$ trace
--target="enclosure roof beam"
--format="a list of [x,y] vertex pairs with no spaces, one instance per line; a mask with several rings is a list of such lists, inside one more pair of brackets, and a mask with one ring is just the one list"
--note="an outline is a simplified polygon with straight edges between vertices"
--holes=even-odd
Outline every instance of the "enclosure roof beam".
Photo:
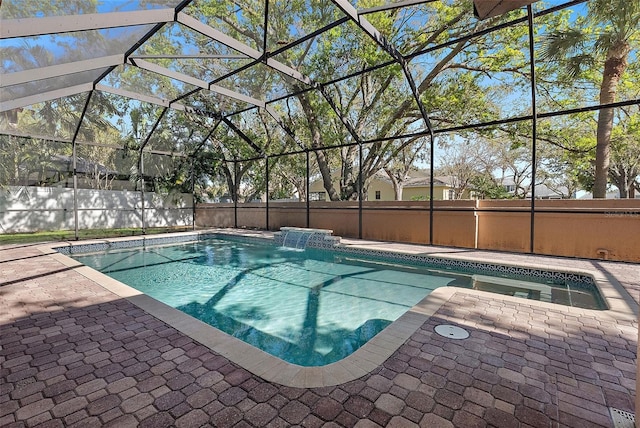
[[[148,31],[124,53],[125,62],[143,43],[147,41],[162,29],[167,22],[158,22]],[[94,87],[98,84],[116,68],[116,66],[113,66],[103,72],[103,74],[93,81]],[[192,0],[184,0],[178,7],[180,8],[185,6]],[[174,20],[175,18],[175,11],[174,13]],[[176,9],[177,11],[182,9]]]
[[308,77],[296,70],[272,58],[268,58],[265,63],[268,66],[288,76],[293,78],[298,81],[307,85],[311,86],[315,83]]
[[[522,17],[468,34],[459,38],[450,40],[403,56],[408,62],[415,57],[431,52],[436,51],[444,47],[454,45],[462,41],[468,40],[498,31],[513,25],[527,21],[527,17]],[[324,85],[330,85],[345,81],[353,78],[391,65],[398,62],[395,58],[385,62],[364,68],[361,70],[344,75],[322,83]],[[567,3],[537,12],[533,15],[537,17],[543,16],[583,3],[589,0],[573,0]],[[313,90],[313,87],[309,87],[290,94],[284,95],[270,100],[266,103],[272,103]],[[281,49],[275,52],[281,52],[285,49]]]
[[[309,86],[318,89],[350,133],[354,140],[359,141],[359,138],[354,128],[329,97],[324,87],[296,70],[272,58],[268,57],[266,51],[264,54],[225,34],[207,25],[192,17],[183,13],[177,13],[176,21],[192,29],[193,30],[224,44],[252,58],[257,61],[261,61],[269,67],[291,77],[296,80]],[[259,153],[263,153],[251,140],[229,121],[223,118],[223,120]],[[325,29],[333,28],[334,24],[328,24]],[[254,63],[241,68],[240,70],[253,66]],[[238,72],[238,69],[234,72],[224,77],[227,77]],[[259,107],[265,107],[267,103],[263,103]]]
[[[413,77],[408,67],[407,61],[403,56],[393,45],[389,43],[383,35],[364,17],[359,16],[357,11],[348,0],[331,0],[346,14],[368,35],[385,51],[401,65],[406,79],[409,85],[426,127],[433,136],[432,126],[427,112],[421,100]],[[430,169],[433,170],[433,165]]]
[[30,133],[23,133],[19,131],[10,129],[4,129],[0,131],[0,135],[7,135],[16,137],[20,138],[31,139],[38,139],[60,143],[71,143],[71,138],[55,137],[38,134]]
[[[153,134],[159,125],[162,120],[168,109],[166,106],[162,111],[161,113],[152,127],[149,133],[141,145],[138,152],[142,153],[149,142],[150,141]],[[141,160],[141,156],[139,159],[139,164]]]
[[[59,143],[71,144],[72,140],[68,138],[63,138],[59,137],[53,138],[49,136],[33,134],[25,134],[11,130],[0,130],[0,135],[8,135],[20,138],[31,139],[37,139]],[[124,150],[125,146],[102,143],[82,141],[75,141],[76,145],[83,146],[102,147],[117,150]],[[185,158],[190,156],[182,152],[164,151],[145,148],[142,152],[153,154],[181,157]]]
[[414,5],[434,2],[435,0],[406,0],[404,1],[396,2],[379,6],[363,9],[357,11],[358,15],[361,15],[373,13],[389,10],[412,6]]
[[276,56],[292,48],[308,41],[329,30],[345,23],[351,19],[349,17],[343,16],[343,17],[309,33],[273,51],[268,52],[270,57]]
[[[177,14],[177,21],[193,30],[225,45],[255,60],[259,60],[263,58],[263,53],[245,44],[182,12]],[[301,73],[294,69],[271,58],[267,58],[265,64],[270,67],[299,81],[308,85],[312,85],[312,81]]]
[[179,72],[174,71],[156,64],[143,60],[130,58],[129,61],[131,64],[143,69],[186,83],[238,100],[260,107],[264,107],[264,101],[251,97],[247,96],[217,85],[212,85],[207,82]]
[[208,83],[200,79],[190,76],[186,74],[174,71],[154,63],[149,62],[144,60],[129,58],[128,63],[145,70],[155,73],[195,86],[206,89],[208,89]]
[[155,24],[174,21],[175,12],[173,8],[146,10],[102,13],[62,16],[54,16],[38,18],[26,18],[3,20],[0,29],[0,39],[23,37],[30,37],[50,34],[54,34],[130,26]]
[[241,54],[230,55],[212,54],[196,54],[174,55],[170,55],[132,55],[128,58],[137,59],[249,59],[249,57],[245,55]]
[[356,8],[347,0],[331,0],[337,6],[348,16],[369,36],[386,51],[391,54],[395,58],[389,49],[390,48],[397,52],[388,42],[384,36],[365,18],[360,16]]
[[227,126],[231,129],[255,151],[260,155],[264,155],[264,151],[258,146],[241,130],[232,122],[227,118],[221,118]]
[[286,125],[276,110],[270,105],[266,105],[264,109],[277,123],[294,142],[303,149],[307,149],[306,148],[303,143],[299,141],[296,137],[294,132],[291,128]]
[[120,88],[116,88],[102,84],[97,84],[94,89],[104,92],[156,105],[163,107],[167,107],[176,110],[183,111],[205,117],[213,117],[218,118],[219,114],[192,108],[176,102],[172,102],[168,100],[142,94]]
[[190,157],[195,157],[195,156],[204,146],[208,140],[222,122],[222,119],[219,119],[211,129],[205,137],[193,151],[189,156]]
[[265,104],[264,101],[242,94],[236,92],[220,86],[212,84],[208,84],[207,88],[209,91],[217,93],[221,95],[241,101],[245,102],[254,106],[260,107],[264,107]]
[[177,13],[176,21],[190,28],[195,31],[223,44],[251,58],[256,59],[260,58],[262,54],[259,50],[254,49],[216,29],[190,16],[183,12]]
[[56,99],[78,94],[83,92],[87,92],[93,90],[93,83],[91,82],[54,90],[21,98],[7,100],[9,101],[0,102],[0,112],[6,111]]
[[28,83],[29,82],[67,75],[84,71],[116,66],[124,63],[124,54],[118,54],[97,58],[37,68],[2,75],[0,82],[0,87],[5,87],[13,85]]
[[169,107],[170,105],[169,101],[161,98],[145,95],[135,92],[127,90],[121,88],[117,88],[109,86],[102,84],[98,84],[94,87],[97,90],[119,96],[164,107]]
[[476,17],[482,20],[492,17],[505,14],[512,10],[535,3],[537,0],[507,0],[509,1],[501,0],[473,0],[474,9],[474,13]]

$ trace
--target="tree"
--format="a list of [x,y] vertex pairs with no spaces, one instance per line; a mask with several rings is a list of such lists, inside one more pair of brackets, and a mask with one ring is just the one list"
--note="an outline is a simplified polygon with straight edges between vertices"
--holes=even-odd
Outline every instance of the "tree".
[[67,14],[71,15],[75,15],[83,13],[97,13],[98,0],[78,0],[71,2],[64,0],[51,0],[46,2],[5,2],[2,9],[3,18],[9,18],[13,19],[22,18],[29,18],[42,15],[47,16]]
[[630,108],[623,108],[619,109],[620,114],[616,124],[612,130],[611,139],[612,153],[609,174],[612,181],[618,188],[620,193],[620,198],[635,198],[635,192],[640,186],[640,114],[637,106]]
[[[543,46],[543,58],[563,64],[568,81],[574,81],[597,66],[602,66],[599,100],[600,104],[609,104],[615,102],[619,84],[623,78],[628,65],[628,58],[633,46],[640,38],[640,2],[625,0],[592,0],[587,3],[588,12],[585,17],[577,20],[572,26],[551,32],[546,36]],[[614,108],[603,108],[599,110],[597,126],[597,138],[593,194],[595,198],[604,198],[606,195],[610,164],[611,138],[614,121]]]
[[[297,194],[299,201],[306,201],[308,196],[306,185],[306,159],[302,160],[302,155],[295,155],[291,156],[280,156],[270,162],[270,198],[274,199],[283,198],[289,198]],[[313,168],[309,173],[314,175]]]
[[475,144],[468,140],[465,141],[457,143],[454,142],[444,145],[444,150],[439,163],[437,174],[451,177],[453,188],[453,199],[461,199],[465,191],[469,190],[473,187],[473,183],[478,181],[476,178],[485,174],[491,175],[491,171],[481,170],[482,163],[480,158],[489,156],[486,150],[478,150],[481,146],[477,141]]
[[491,174],[485,173],[474,176],[471,180],[471,185],[478,198],[483,199],[507,199],[512,196],[503,185],[499,184]]
[[[450,47],[418,57],[411,62],[418,92],[434,123],[455,124],[497,117],[496,108],[488,98],[492,94],[484,89],[487,72],[496,71],[507,73],[520,73],[527,68],[522,56],[500,55],[502,47],[518,45],[517,39],[527,36],[522,27],[511,31],[459,42]],[[329,92],[338,107],[361,139],[391,138],[368,145],[367,154],[363,161],[363,183],[391,162],[396,154],[417,148],[410,140],[392,140],[394,136],[425,128],[421,115],[399,66],[392,65],[331,85]],[[413,11],[428,17],[423,26],[430,29],[429,34],[420,29],[400,32],[401,23],[412,19],[398,10],[368,18],[403,52],[418,52],[430,44],[467,34],[471,30],[480,30],[494,24],[496,20],[479,23],[471,18],[470,2],[453,2],[446,5],[436,2],[423,5]],[[327,47],[327,52],[311,50],[306,54],[314,60],[307,60],[308,65],[325,64],[319,71],[306,73],[322,74],[322,70],[344,69],[343,58],[361,58],[362,68],[380,63],[386,54],[371,48],[365,35],[361,33],[348,34],[346,28],[322,45]],[[335,200],[340,196],[353,199],[357,195],[359,179],[353,168],[358,148],[354,146],[343,155],[339,192],[332,189],[334,180],[329,176],[331,169],[321,167],[325,186],[331,199]],[[342,141],[352,142],[351,133],[343,133]],[[318,146],[329,143],[319,135]],[[318,117],[309,115],[309,122],[319,121]],[[345,50],[336,52],[332,47],[336,45]],[[315,129],[325,129],[328,127],[317,124]],[[326,160],[318,158],[320,165]],[[345,39],[351,44],[340,42]],[[313,111],[305,108],[305,113]]]
[[[391,56],[351,22],[346,22],[279,53],[273,58],[320,82],[326,82],[338,77],[390,61],[390,65],[322,87],[320,91],[304,92],[277,104],[293,120],[298,139],[313,152],[330,200],[356,199],[363,186],[377,173],[393,163],[395,157],[406,151],[420,151],[425,143],[408,138],[394,139],[398,135],[426,130],[420,111],[400,66],[391,61]],[[496,117],[497,108],[489,102],[488,97],[497,93],[486,90],[486,74],[493,71],[523,75],[527,65],[523,54],[512,56],[521,40],[526,40],[526,27],[521,26],[492,34],[459,42],[438,52],[421,55],[410,62],[419,95],[434,119],[443,123],[462,123]],[[272,51],[345,16],[333,3],[318,0],[279,2],[270,8],[268,27],[264,28],[264,11],[255,8],[255,2],[239,0],[231,3],[208,1],[199,5],[199,11],[228,34],[261,51],[265,32],[267,50]],[[471,3],[465,0],[450,2],[432,2],[366,16],[402,53],[418,53],[430,45],[486,28],[506,18],[502,17],[480,22],[473,18]],[[268,99],[275,83],[284,83],[292,93],[306,89],[304,84],[274,72],[266,79],[253,75],[247,70],[233,76],[234,89],[248,94],[254,91]],[[357,6],[365,8],[380,5],[379,0],[361,0]],[[358,141],[377,140],[362,146],[363,158],[360,166]],[[344,145],[340,150],[326,150],[329,146]],[[412,24],[418,20],[424,21],[419,25]]]
[[413,163],[418,159],[424,159],[423,153],[423,149],[426,144],[427,139],[423,137],[414,137],[415,142],[408,146],[403,147],[383,169],[391,181],[394,191],[395,200],[402,201],[403,188],[406,181],[410,178],[409,174],[411,170],[415,168]]

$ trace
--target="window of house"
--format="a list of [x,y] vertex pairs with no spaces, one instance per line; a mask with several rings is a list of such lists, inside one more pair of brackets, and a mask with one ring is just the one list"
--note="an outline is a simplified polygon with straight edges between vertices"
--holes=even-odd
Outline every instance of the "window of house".
[[309,196],[309,200],[312,201],[326,201],[326,192],[311,192]]
[[454,200],[455,198],[455,190],[453,189],[449,189],[448,192],[448,199],[450,200]]
[[381,191],[375,191],[375,198],[376,200],[380,200],[381,198]]

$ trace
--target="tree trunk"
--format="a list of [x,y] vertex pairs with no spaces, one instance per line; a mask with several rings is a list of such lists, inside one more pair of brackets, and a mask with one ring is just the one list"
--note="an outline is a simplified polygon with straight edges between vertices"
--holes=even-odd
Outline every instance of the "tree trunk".
[[229,191],[229,194],[233,202],[236,200],[236,187],[234,184],[234,171],[231,171],[226,164],[226,163],[222,162],[220,167],[226,180]]
[[620,199],[624,199],[628,198],[628,182],[626,174],[626,171],[622,170],[621,170],[619,176],[618,174],[617,186],[619,189],[619,193]]
[[322,150],[315,150],[316,159],[318,163],[318,165],[323,181],[323,185],[328,194],[331,201],[340,201],[340,196],[336,191],[333,185],[329,164],[327,158]]
[[308,194],[308,190],[306,187],[306,181],[302,182],[298,181],[294,183],[294,186],[299,196],[299,201],[303,202],[307,200]]
[[395,200],[398,201],[402,201],[403,191],[403,186],[400,185],[400,183],[396,183],[394,182],[393,184]]
[[331,201],[336,201],[340,200],[340,196],[336,191],[333,185],[330,166],[325,154],[321,149],[322,145],[322,137],[319,124],[318,125],[316,114],[305,93],[303,93],[297,97],[303,109],[303,111],[308,122],[312,139],[311,145],[314,151],[323,182],[323,185],[328,194]]
[[358,173],[356,173],[355,162],[357,150],[357,146],[350,146],[342,150],[342,164],[340,184],[341,200],[358,200],[359,192],[358,184],[359,165],[358,168]]
[[638,169],[634,167],[635,168],[631,168],[628,172],[627,179],[627,188],[628,190],[627,197],[631,199],[635,198],[635,192],[636,180],[639,174],[639,173]]
[[[593,198],[605,198],[606,194],[609,171],[610,155],[610,139],[613,126],[614,110],[610,108],[600,109],[598,116],[595,170],[595,177],[593,191]],[[624,41],[618,41],[611,46],[607,54],[607,58],[605,62],[603,76],[600,93],[600,104],[607,104],[615,102],[618,83],[627,66],[627,57],[630,50],[629,44]]]
[[386,169],[384,169],[385,172],[391,181],[394,192],[394,197],[396,201],[402,201],[403,186],[399,179],[393,173],[393,172]]

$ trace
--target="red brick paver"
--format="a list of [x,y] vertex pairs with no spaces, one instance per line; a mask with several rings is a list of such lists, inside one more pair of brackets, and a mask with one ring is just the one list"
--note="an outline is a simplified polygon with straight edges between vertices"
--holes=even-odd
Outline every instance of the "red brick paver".
[[[91,281],[28,246],[11,248],[0,246],[0,426],[109,426],[120,427],[269,426],[448,427],[487,427],[612,426],[608,406],[632,412],[635,393],[637,322],[578,316],[562,307],[542,310],[527,303],[511,303],[492,297],[457,293],[382,365],[362,378],[334,387],[299,389],[266,382]],[[633,264],[601,264],[624,285],[636,289],[639,269]],[[433,328],[440,323],[458,324],[471,333],[469,339],[458,341],[436,335]]]

